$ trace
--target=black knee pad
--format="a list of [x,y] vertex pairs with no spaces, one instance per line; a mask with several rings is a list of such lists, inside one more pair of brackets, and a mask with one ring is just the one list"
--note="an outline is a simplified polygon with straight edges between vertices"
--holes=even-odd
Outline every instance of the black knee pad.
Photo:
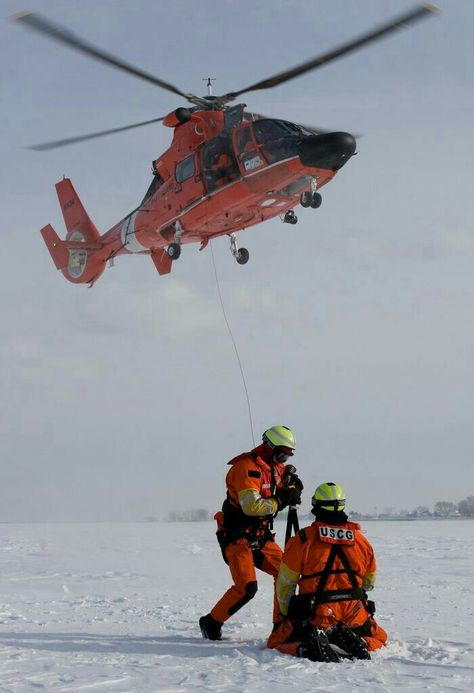
[[243,597],[232,607],[228,611],[229,616],[234,614],[254,597],[258,589],[257,581],[253,581],[247,583],[245,587],[245,593]]
[[247,584],[245,590],[246,597],[250,600],[254,597],[258,590],[258,585],[257,581],[253,581],[248,583]]

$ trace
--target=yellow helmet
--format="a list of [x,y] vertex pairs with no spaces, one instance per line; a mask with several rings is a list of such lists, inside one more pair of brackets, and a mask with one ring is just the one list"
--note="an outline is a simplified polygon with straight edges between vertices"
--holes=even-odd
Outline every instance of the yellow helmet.
[[326,482],[318,486],[315,491],[312,498],[312,504],[314,511],[320,508],[329,511],[339,511],[344,510],[346,499],[342,487],[332,482]]
[[269,445],[272,449],[276,447],[283,447],[294,450],[296,443],[295,438],[292,432],[287,426],[278,425],[266,430],[263,434],[262,440]]

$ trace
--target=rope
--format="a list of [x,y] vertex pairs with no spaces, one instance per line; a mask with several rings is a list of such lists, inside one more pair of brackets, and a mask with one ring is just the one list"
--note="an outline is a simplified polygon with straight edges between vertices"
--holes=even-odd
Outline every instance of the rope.
[[241,375],[247,403],[250,428],[254,447],[255,447],[255,440],[252,419],[250,400],[243,368],[236,343],[227,317],[223,301],[218,277],[212,245],[212,241],[209,243],[210,247],[212,260],[216,282],[218,294],[225,322],[233,345]]

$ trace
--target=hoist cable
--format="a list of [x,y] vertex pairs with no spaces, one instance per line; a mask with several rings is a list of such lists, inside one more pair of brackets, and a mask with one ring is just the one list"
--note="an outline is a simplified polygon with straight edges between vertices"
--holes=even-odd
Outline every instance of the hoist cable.
[[255,447],[255,440],[252,419],[251,407],[249,395],[244,372],[241,360],[239,354],[236,342],[234,337],[227,317],[220,287],[216,266],[212,245],[212,241],[209,243],[210,247],[212,260],[216,282],[217,289],[220,302],[224,318],[233,346],[236,356],[241,375],[246,398],[247,402],[248,414],[252,438],[254,447]]

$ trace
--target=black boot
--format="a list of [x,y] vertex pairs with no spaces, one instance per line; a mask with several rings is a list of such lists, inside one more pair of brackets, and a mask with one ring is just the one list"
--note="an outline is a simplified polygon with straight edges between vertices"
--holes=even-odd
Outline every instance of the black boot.
[[340,648],[349,655],[357,659],[372,659],[368,651],[368,650],[366,641],[355,633],[341,622],[327,632],[329,642]]
[[207,614],[199,619],[199,624],[203,638],[211,640],[220,640],[222,636],[222,623],[214,619],[211,614]]
[[308,641],[301,644],[298,648],[298,652],[297,653],[299,657],[304,657],[312,661],[323,662],[340,662],[340,657],[332,648],[324,630],[318,628],[314,628]]

